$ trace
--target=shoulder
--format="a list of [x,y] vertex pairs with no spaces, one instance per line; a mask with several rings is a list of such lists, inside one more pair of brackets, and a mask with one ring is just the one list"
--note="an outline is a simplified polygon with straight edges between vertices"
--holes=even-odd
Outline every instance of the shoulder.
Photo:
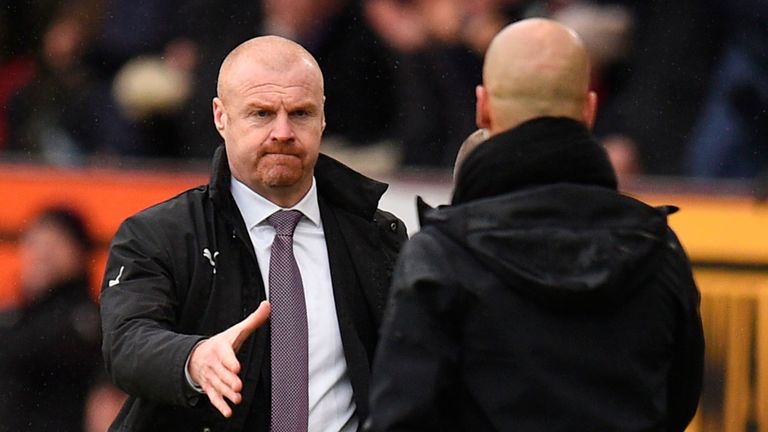
[[185,245],[190,237],[194,237],[205,231],[206,219],[205,203],[207,195],[207,186],[202,186],[197,188],[185,191],[176,196],[145,209],[129,217],[122,222],[114,236],[111,243],[111,250],[113,254],[119,251],[130,254],[137,253],[141,255],[170,258],[178,256],[186,249]]
[[208,186],[199,186],[199,187],[185,191],[175,196],[140,211],[129,217],[122,223],[118,233],[128,229],[137,229],[173,232],[186,225],[191,221],[199,217],[204,211],[205,202],[208,196]]
[[423,281],[437,282],[457,279],[453,275],[454,262],[461,261],[460,254],[465,253],[460,250],[451,251],[453,247],[451,240],[441,232],[433,227],[427,226],[412,236],[405,244],[398,257],[396,274],[398,278],[410,285]]
[[195,209],[203,205],[208,196],[208,186],[201,186],[184,191],[175,196],[140,211],[127,219],[133,221],[144,222],[167,223],[171,220],[181,217],[189,217],[193,214]]
[[454,314],[464,310],[472,301],[472,295],[465,287],[467,283],[466,279],[472,272],[468,270],[465,264],[467,260],[463,258],[463,251],[454,251],[450,239],[437,230],[427,227],[411,237],[403,248],[397,260],[393,281],[390,307],[396,308],[407,303],[418,303],[422,312],[437,316],[442,316],[449,320],[455,319],[459,316]]

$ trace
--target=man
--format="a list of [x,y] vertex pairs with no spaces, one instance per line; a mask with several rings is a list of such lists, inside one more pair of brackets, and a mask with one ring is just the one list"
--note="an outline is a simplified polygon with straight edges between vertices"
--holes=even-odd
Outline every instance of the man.
[[89,388],[101,367],[99,348],[100,341],[98,307],[90,296],[89,269],[92,241],[83,218],[78,212],[68,208],[52,207],[41,212],[22,233],[19,242],[21,305],[10,309],[0,309],[0,388],[0,432],[23,431],[27,432],[72,431],[81,430],[84,418],[84,405]]
[[213,105],[214,124],[226,143],[216,152],[210,185],[188,191],[126,220],[114,238],[101,297],[104,337],[103,348],[108,370],[117,384],[131,395],[111,430],[214,431],[355,431],[366,414],[370,364],[396,253],[406,237],[403,222],[375,207],[387,186],[364,177],[318,152],[324,123],[323,76],[313,57],[299,45],[282,38],[267,36],[249,40],[232,51],[222,64]]
[[695,412],[701,386],[703,342],[698,306],[699,298],[685,253],[666,222],[669,208],[656,209],[617,193],[615,176],[604,151],[589,133],[596,107],[595,94],[588,91],[589,69],[584,47],[574,32],[552,21],[532,18],[509,26],[496,36],[485,57],[483,83],[477,90],[477,122],[491,137],[470,150],[460,164],[451,206],[425,212],[422,221],[423,229],[410,240],[399,257],[374,368],[371,395],[371,426],[374,431],[683,431]]

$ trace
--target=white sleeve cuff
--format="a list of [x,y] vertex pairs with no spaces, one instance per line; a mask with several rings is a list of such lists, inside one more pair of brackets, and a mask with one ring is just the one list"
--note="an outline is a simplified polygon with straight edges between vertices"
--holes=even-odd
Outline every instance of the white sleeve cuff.
[[190,352],[190,355],[187,357],[184,369],[185,375],[187,382],[191,388],[195,391],[200,394],[205,394],[205,392],[201,386],[193,380],[189,372],[189,365],[191,358],[192,353],[201,343],[205,341],[204,339],[196,344]]

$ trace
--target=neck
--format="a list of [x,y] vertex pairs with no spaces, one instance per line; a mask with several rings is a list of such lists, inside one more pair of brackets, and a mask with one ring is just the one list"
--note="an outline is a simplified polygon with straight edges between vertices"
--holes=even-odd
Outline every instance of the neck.
[[615,175],[604,149],[596,142],[583,124],[568,118],[541,117],[524,123],[515,128],[494,135],[469,154],[462,164],[458,174],[452,202],[457,204],[512,192],[525,188],[560,183],[567,183],[602,186],[613,189],[617,188]]

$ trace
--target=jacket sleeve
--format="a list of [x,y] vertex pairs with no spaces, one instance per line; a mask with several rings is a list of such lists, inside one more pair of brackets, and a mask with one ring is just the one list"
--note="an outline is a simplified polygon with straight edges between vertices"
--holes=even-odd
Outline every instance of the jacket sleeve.
[[669,372],[668,387],[668,395],[669,431],[684,431],[692,419],[696,411],[702,387],[704,360],[704,340],[702,324],[699,308],[700,304],[700,295],[693,278],[689,261],[676,238],[673,238],[671,243],[674,253],[669,255],[673,261],[667,268],[675,272],[674,279],[679,289],[679,298],[681,306],[680,320],[677,332],[673,362]]
[[186,360],[194,346],[203,336],[181,334],[175,331],[180,307],[174,280],[174,270],[168,243],[159,229],[153,229],[149,223],[136,216],[123,223],[114,238],[108,260],[100,298],[103,338],[102,348],[107,370],[116,384],[130,395],[149,399],[157,402],[181,405],[195,404],[198,395],[190,389],[185,377]]
[[461,320],[457,315],[459,300],[454,287],[442,282],[439,277],[433,277],[429,259],[439,263],[439,257],[422,247],[424,237],[418,233],[404,248],[396,267],[392,290],[382,327],[380,341],[374,361],[371,394],[371,416],[366,427],[374,431],[439,431],[451,429],[446,424],[449,409],[444,404],[445,397],[456,388],[458,356],[459,352],[457,322]]

